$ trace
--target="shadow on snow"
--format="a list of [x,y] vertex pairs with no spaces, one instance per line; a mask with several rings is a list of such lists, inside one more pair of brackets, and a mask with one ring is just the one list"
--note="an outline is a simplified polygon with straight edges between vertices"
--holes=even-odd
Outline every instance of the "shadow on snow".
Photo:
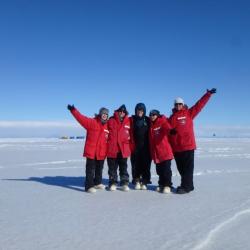
[[[81,191],[81,192],[85,191],[84,186],[85,181],[85,177],[78,177],[58,176],[45,176],[43,177],[30,177],[26,179],[3,179],[1,180],[10,181],[27,181],[27,182],[31,181],[33,182],[37,182],[48,185],[61,187],[66,188],[77,191]],[[103,183],[104,185],[108,185],[108,179],[103,179]]]

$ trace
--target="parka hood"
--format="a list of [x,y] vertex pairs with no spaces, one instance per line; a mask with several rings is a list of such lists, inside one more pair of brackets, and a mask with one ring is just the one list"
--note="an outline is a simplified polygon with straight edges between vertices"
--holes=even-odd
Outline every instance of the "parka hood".
[[137,110],[143,110],[144,113],[143,116],[147,115],[146,114],[146,107],[144,103],[138,103],[137,105],[136,103],[135,110],[135,116],[137,116],[136,113],[137,115]]

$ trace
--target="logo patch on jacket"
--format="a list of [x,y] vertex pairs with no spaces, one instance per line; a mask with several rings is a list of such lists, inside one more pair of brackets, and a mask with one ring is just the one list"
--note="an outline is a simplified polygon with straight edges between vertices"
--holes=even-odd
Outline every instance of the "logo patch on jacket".
[[186,123],[186,116],[181,116],[183,117],[177,117],[178,122],[182,125],[185,125]]
[[160,131],[161,127],[158,127],[153,129],[154,130],[154,134],[157,135],[161,134],[160,133]]

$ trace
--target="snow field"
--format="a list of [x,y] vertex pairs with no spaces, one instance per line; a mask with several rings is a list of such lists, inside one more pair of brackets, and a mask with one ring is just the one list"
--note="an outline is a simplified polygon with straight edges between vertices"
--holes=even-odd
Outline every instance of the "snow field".
[[[89,194],[83,191],[85,160],[81,157],[83,148],[83,141],[73,140],[43,139],[0,139],[0,249],[5,250],[82,249],[149,249],[192,249],[196,250],[205,249],[248,249],[250,245],[248,234],[250,230],[250,160],[249,156],[250,148],[250,139],[213,139],[197,139],[198,147],[195,160],[195,191],[185,195],[170,194],[166,195],[153,191],[157,184],[158,178],[155,172],[154,164],[152,164],[152,183],[147,191],[137,190],[132,190],[128,192],[99,190],[94,194]],[[180,179],[177,173],[174,161],[172,161],[173,179],[174,186],[178,186]],[[107,166],[105,162],[104,175],[104,184],[108,183]]]

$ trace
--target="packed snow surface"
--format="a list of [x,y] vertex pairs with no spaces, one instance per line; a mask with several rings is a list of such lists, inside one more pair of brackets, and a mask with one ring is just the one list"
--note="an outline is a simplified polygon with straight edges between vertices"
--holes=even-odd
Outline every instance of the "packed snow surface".
[[[85,160],[82,156],[84,140],[36,139],[0,139],[0,250],[50,250],[54,249],[65,250],[116,250],[134,249],[141,250],[165,249],[178,250],[225,249],[229,250],[250,249],[250,139],[225,139],[214,138],[210,139],[198,139],[195,156],[194,191],[186,195],[170,194],[162,194],[154,191],[157,185],[158,178],[155,172],[155,167],[152,163],[152,183],[147,191],[131,189],[128,193],[119,190],[112,192],[105,190],[92,194],[84,192]],[[175,187],[181,182],[174,161],[172,161],[173,183]],[[103,184],[108,184],[107,166],[105,161]],[[129,173],[131,167],[129,162]]]

